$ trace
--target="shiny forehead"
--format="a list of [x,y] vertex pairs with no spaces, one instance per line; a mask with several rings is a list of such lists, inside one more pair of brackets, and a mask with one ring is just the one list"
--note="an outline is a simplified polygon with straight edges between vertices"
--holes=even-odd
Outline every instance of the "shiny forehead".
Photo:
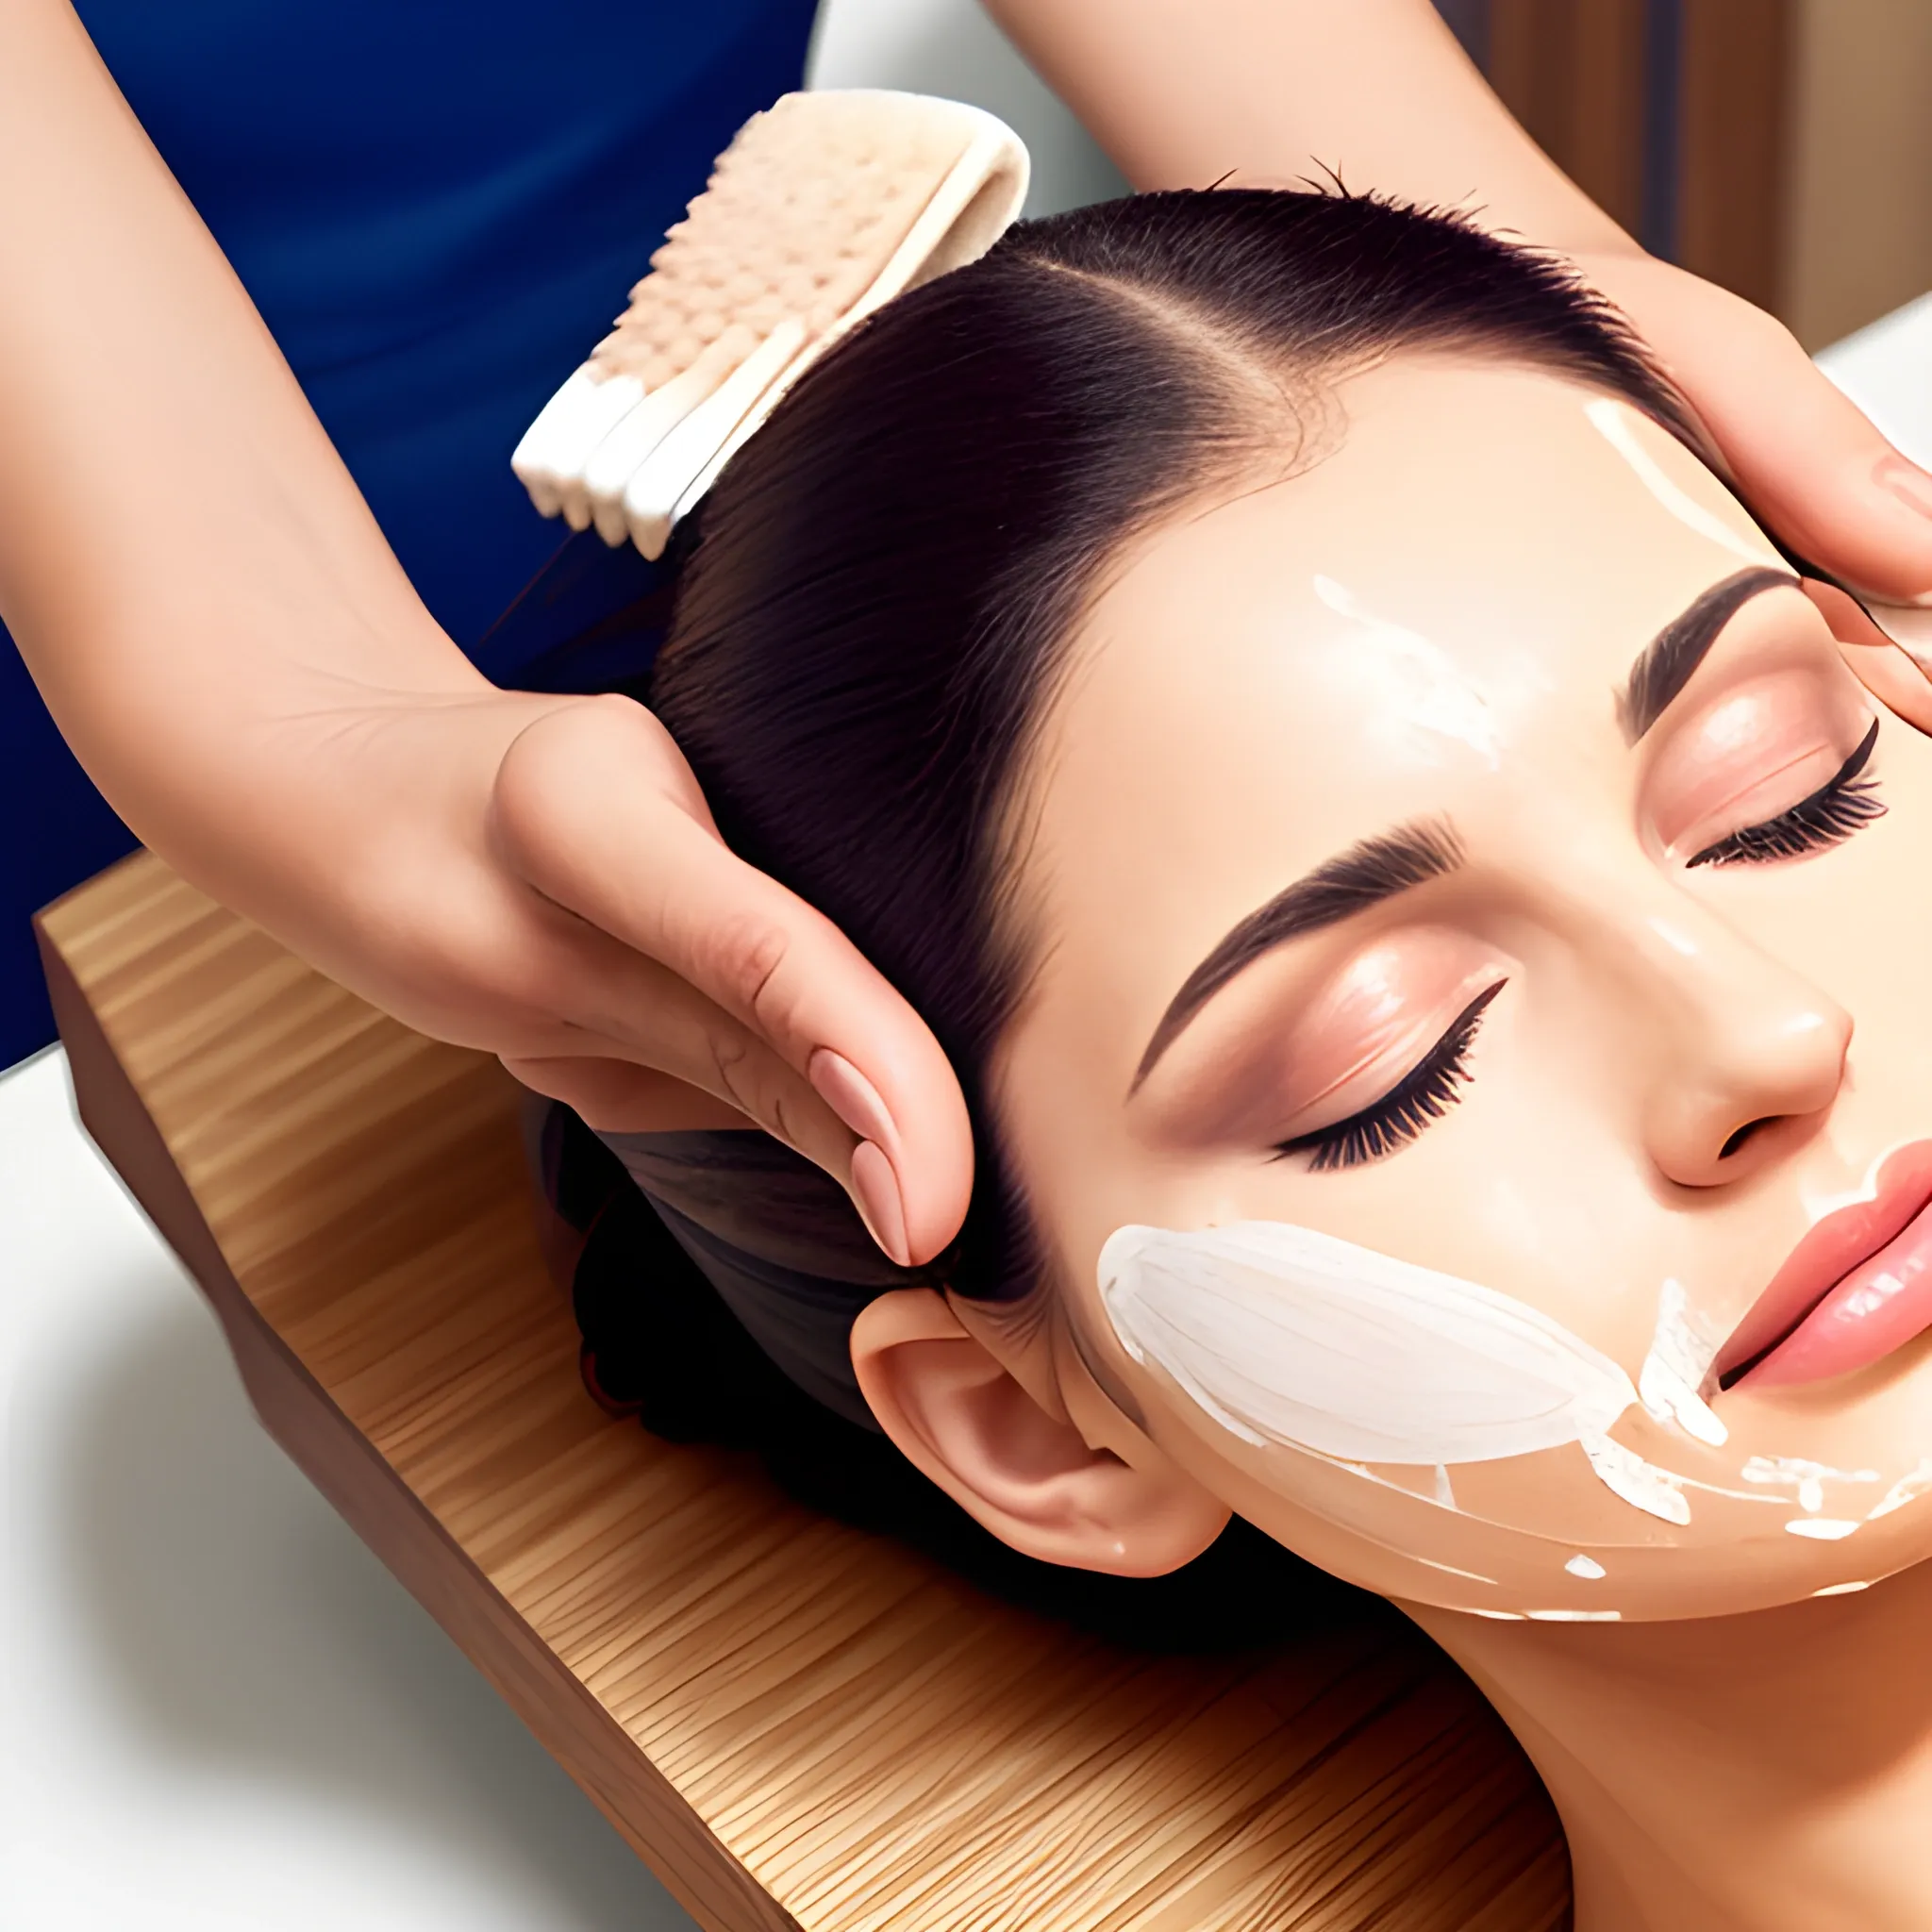
[[[1090,608],[1076,641],[1075,669],[1042,733],[1034,788],[1050,842],[1058,800],[1095,791],[1125,815],[1173,823],[1158,774],[1189,762],[1212,778],[1195,800],[1233,808],[1244,793],[1276,810],[1292,796],[1317,816],[1340,786],[1385,775],[1407,789],[1377,819],[1405,819],[1431,809],[1430,780],[1460,765],[1491,770],[1524,746],[1525,722],[1581,705],[1614,727],[1606,694],[1624,687],[1644,644],[1740,571],[1783,571],[1782,558],[1726,491],[1682,446],[1624,406],[1561,378],[1474,360],[1409,358],[1353,378],[1339,392],[1346,427],[1324,460],[1284,483],[1262,482],[1148,533],[1131,548]],[[1308,829],[1311,858],[1378,829],[1360,822]]]

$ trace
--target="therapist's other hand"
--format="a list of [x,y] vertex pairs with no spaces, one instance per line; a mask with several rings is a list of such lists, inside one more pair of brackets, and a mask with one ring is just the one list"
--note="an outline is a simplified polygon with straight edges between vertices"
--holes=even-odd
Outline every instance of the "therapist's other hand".
[[1932,596],[1932,475],[1899,453],[1843,393],[1822,374],[1784,325],[1738,295],[1632,248],[1576,256],[1582,273],[1624,311],[1692,407],[1724,458],[1747,505],[1792,549],[1865,593],[1893,604]]
[[1428,0],[987,0],[988,8],[1140,190],[1230,185],[1295,187],[1326,177],[1427,207],[1462,208],[1495,233],[1566,256],[1627,315],[1699,414],[1750,506],[1795,551],[1868,594],[1900,604],[1932,592],[1932,476],[1905,459],[1815,367],[1785,327],[1749,303],[1649,255],[1553,164],[1506,109]]
[[1754,305],[1693,275],[1635,251],[1579,257],[1582,272],[1622,308],[1696,411],[1752,511],[1798,555],[1882,606],[1883,630],[1845,593],[1812,581],[1807,587],[1833,627],[1846,661],[1875,698],[1920,731],[1932,731],[1932,608],[1902,608],[1932,596],[1932,477],[1892,447],[1856,406],[1822,374],[1785,326]]
[[576,1106],[593,1124],[613,1128],[758,1124],[846,1182],[881,1247],[898,1262],[928,1259],[958,1229],[971,1188],[971,1137],[963,1101],[943,1053],[914,1011],[826,919],[724,847],[685,758],[651,712],[623,697],[555,698],[483,689],[473,695],[370,701],[290,723],[273,745],[256,812],[175,825],[163,852],[253,913],[328,974],[422,1032],[496,1054],[524,1083]]

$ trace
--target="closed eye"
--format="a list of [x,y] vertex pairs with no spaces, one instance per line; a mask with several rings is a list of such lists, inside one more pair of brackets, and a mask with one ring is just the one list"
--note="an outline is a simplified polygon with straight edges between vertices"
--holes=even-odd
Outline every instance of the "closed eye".
[[1886,811],[1874,778],[1862,775],[1874,749],[1879,727],[1875,718],[1858,747],[1831,779],[1781,815],[1757,825],[1744,827],[1697,853],[1686,862],[1689,867],[1777,862],[1801,857],[1841,842]]
[[1486,1009],[1507,981],[1498,980],[1464,1008],[1424,1058],[1380,1100],[1344,1119],[1279,1144],[1276,1158],[1311,1152],[1310,1172],[1327,1172],[1366,1164],[1385,1158],[1412,1141],[1461,1097],[1458,1091],[1470,1076],[1467,1058]]

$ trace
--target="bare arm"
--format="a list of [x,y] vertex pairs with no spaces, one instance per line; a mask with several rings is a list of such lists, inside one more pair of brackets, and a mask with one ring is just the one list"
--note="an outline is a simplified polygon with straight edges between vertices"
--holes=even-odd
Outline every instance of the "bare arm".
[[1557,170],[1506,112],[1426,0],[987,0],[991,10],[1140,188],[1206,186],[1229,175],[1254,185],[1287,185],[1334,168],[1352,190],[1374,189],[1424,204],[1466,207],[1487,225],[1567,254],[1629,315],[1702,416],[1752,503],[1799,551],[1871,591],[1903,600],[1932,591],[1932,478],[1899,456],[1818,371],[1781,325],[1739,298],[1650,258]]
[[455,698],[487,688],[424,610],[239,281],[131,114],[68,7],[44,0],[11,0],[0,12],[0,254],[8,297],[0,306],[0,602],[38,679],[83,758],[99,764],[116,806],[162,833],[180,796],[152,797],[142,766],[114,757],[132,712],[154,741],[191,756],[225,731],[268,677],[299,685],[332,675]]
[[[724,851],[684,761],[649,714],[624,700],[540,697],[498,691],[477,674],[423,608],[241,284],[134,119],[64,0],[0,0],[0,609],[64,733],[112,804],[173,864],[345,983],[425,1031],[499,1053],[527,1078],[610,1124],[751,1116],[849,1180],[888,1248],[929,1256],[956,1228],[971,1181],[970,1136],[951,1072],[922,1023],[826,922]],[[667,1074],[712,1095],[692,1114]]]
[[1425,205],[1481,206],[1485,221],[1576,251],[1630,243],[1618,227],[1554,167],[1500,104],[1427,0],[988,0],[991,9],[1139,188],[1206,186],[1236,169],[1240,185],[1288,186],[1333,168],[1350,187],[1374,187]]

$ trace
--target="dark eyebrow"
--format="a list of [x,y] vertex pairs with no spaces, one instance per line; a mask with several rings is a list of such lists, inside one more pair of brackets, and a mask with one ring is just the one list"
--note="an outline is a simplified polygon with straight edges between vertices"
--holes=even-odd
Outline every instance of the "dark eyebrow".
[[1139,1089],[1159,1058],[1207,1002],[1256,960],[1283,942],[1327,927],[1456,868],[1463,861],[1463,847],[1452,825],[1441,820],[1412,824],[1363,841],[1320,865],[1234,926],[1190,974],[1162,1015],[1138,1066],[1129,1092]]
[[1661,629],[1639,656],[1617,700],[1617,719],[1629,743],[1639,741],[1688,682],[1729,620],[1745,602],[1770,590],[1799,587],[1800,580],[1790,573],[1768,567],[1755,567],[1742,570],[1708,589]]

